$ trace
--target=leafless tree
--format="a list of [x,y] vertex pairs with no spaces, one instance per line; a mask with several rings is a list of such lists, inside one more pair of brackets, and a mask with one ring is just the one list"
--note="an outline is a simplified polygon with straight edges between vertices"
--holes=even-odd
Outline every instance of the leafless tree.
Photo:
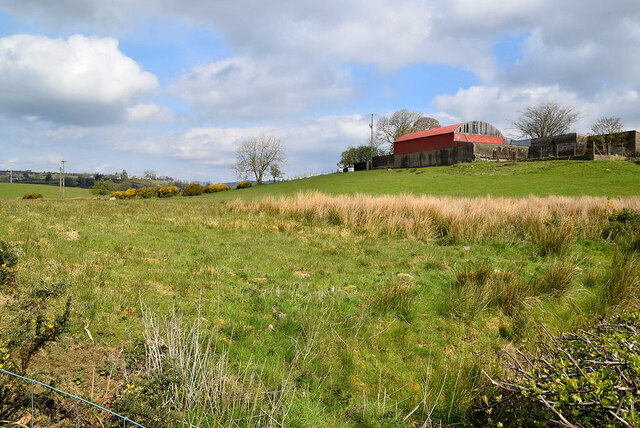
[[376,140],[382,144],[389,144],[392,150],[395,139],[408,133],[426,130],[440,127],[440,123],[436,119],[424,116],[422,113],[410,111],[405,108],[394,113],[389,117],[381,117],[376,124]]
[[618,133],[624,131],[624,126],[619,117],[601,117],[591,126],[590,130],[593,135],[600,135]]
[[514,128],[520,133],[522,137],[538,138],[554,136],[564,134],[568,132],[573,124],[580,118],[580,114],[571,107],[564,107],[554,102],[547,102],[534,106],[528,106],[521,113],[519,118],[511,122]]
[[264,173],[273,165],[279,166],[286,161],[284,154],[285,146],[279,138],[262,134],[260,135],[251,137],[245,140],[236,151],[236,162],[232,167],[239,179],[245,179],[251,175],[253,175],[257,184],[262,184]]

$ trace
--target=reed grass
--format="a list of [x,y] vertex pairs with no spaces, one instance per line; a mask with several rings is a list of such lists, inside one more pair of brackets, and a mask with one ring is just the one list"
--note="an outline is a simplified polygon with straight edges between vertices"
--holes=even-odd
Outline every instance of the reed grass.
[[500,198],[463,198],[400,196],[370,196],[362,195],[334,197],[319,193],[302,193],[293,198],[280,199],[268,198],[254,202],[233,201],[228,203],[229,208],[236,211],[260,212],[289,217],[306,222],[345,226],[360,232],[427,240],[446,238],[452,241],[511,242],[518,236],[527,236],[542,254],[560,254],[578,237],[598,238],[612,208],[618,209],[627,208],[640,209],[640,198],[618,199],[609,204],[606,197],[532,197],[520,199]]

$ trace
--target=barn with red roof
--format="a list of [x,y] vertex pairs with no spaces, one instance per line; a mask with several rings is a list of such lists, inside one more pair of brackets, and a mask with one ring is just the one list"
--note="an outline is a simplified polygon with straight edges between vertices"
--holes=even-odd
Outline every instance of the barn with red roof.
[[465,146],[477,143],[497,144],[502,145],[504,142],[504,137],[498,129],[489,123],[478,121],[472,121],[453,125],[422,131],[405,134],[394,141],[394,154],[403,154],[431,150]]
[[469,121],[439,128],[405,134],[394,140],[393,154],[374,157],[366,168],[409,168],[444,165],[450,165],[461,162],[471,162],[475,160],[521,160],[527,158],[528,148],[510,145],[510,140],[505,138],[496,127],[486,122],[478,121]]

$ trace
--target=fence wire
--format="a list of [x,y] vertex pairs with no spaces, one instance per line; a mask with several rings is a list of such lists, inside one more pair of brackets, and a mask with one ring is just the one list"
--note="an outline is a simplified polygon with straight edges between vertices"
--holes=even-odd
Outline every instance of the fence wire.
[[31,416],[30,427],[33,428],[35,416],[34,411],[34,385],[37,384],[63,395],[74,399],[74,407],[76,415],[76,426],[80,428],[80,417],[78,409],[78,401],[80,401],[110,414],[122,420],[124,428],[126,428],[128,424],[141,428],[145,428],[145,427],[131,420],[126,417],[105,408],[82,398],[60,390],[56,388],[33,379],[27,378],[0,368],[0,373],[4,373],[17,378],[30,382],[31,408]]

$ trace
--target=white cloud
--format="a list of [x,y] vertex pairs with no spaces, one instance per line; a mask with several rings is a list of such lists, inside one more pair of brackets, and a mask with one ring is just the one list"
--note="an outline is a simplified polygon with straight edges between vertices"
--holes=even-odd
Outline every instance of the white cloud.
[[141,95],[151,93],[159,85],[154,74],[143,71],[135,61],[120,52],[117,39],[73,35],[66,40],[30,35],[14,35],[0,39],[0,111],[11,116],[33,116],[43,120],[86,125],[112,123],[125,119],[128,107],[136,104]]
[[344,99],[352,94],[352,89],[347,85],[348,75],[325,67],[311,68],[303,66],[295,61],[258,61],[247,58],[230,58],[218,62],[196,66],[171,85],[170,92],[186,101],[190,104],[207,112],[211,120],[218,121],[227,119],[274,118],[302,111],[311,105]]
[[127,109],[127,117],[129,122],[169,122],[173,121],[174,117],[172,110],[166,107],[156,105],[155,103],[151,103],[147,104],[138,104]]

